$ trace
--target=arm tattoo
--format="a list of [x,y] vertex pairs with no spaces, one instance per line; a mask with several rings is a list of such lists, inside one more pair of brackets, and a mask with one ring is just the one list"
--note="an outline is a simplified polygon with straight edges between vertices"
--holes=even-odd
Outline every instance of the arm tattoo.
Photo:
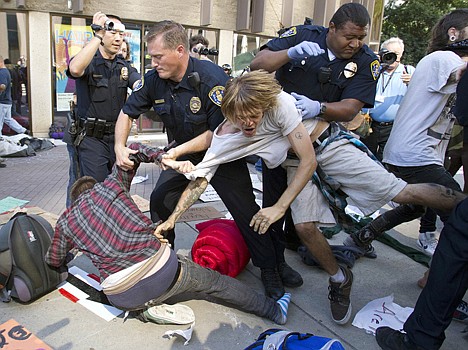
[[294,138],[301,139],[303,138],[303,136],[302,132],[296,132],[294,136],[296,137]]
[[177,204],[173,214],[180,215],[186,211],[190,206],[194,204],[205,190],[209,182],[204,178],[198,178],[194,181],[191,181],[182,195],[178,203]]

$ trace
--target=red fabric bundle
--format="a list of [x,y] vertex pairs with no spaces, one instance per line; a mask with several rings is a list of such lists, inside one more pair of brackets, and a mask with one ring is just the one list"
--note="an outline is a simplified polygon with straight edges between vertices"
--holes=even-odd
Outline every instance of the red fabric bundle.
[[241,233],[233,220],[221,219],[216,219],[200,223],[196,225],[197,230],[200,232],[192,247],[192,258],[194,262],[204,267],[210,268],[230,277],[236,277],[245,267],[250,259],[250,254]]

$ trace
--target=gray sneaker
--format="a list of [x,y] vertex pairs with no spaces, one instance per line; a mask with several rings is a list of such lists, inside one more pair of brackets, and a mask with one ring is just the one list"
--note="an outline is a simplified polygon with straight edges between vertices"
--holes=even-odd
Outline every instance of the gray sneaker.
[[431,257],[434,253],[438,243],[438,240],[435,232],[426,232],[424,233],[419,233],[419,236],[417,242],[418,246],[422,252]]
[[345,281],[341,283],[329,280],[329,293],[328,297],[330,301],[330,306],[331,310],[332,318],[336,323],[342,325],[346,324],[349,320],[351,316],[352,308],[350,300],[350,296],[353,279],[353,275],[350,269],[345,266],[339,265],[345,276]]

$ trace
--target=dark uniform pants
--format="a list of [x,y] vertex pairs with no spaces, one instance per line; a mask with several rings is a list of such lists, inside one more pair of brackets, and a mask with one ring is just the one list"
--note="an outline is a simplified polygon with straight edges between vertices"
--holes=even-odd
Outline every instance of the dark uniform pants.
[[455,209],[446,223],[441,233],[439,242],[433,258],[427,283],[419,297],[414,310],[405,323],[404,329],[412,341],[425,349],[439,349],[445,338],[444,332],[451,322],[453,313],[462,299],[468,287],[468,199],[464,199]]
[[[265,234],[261,235],[255,232],[250,226],[250,221],[254,214],[260,210],[259,206],[255,203],[255,199],[248,169],[245,160],[241,159],[236,161],[220,165],[211,183],[227,208],[232,215],[247,244],[254,265],[261,268],[276,267],[279,263],[284,261],[284,244],[280,238],[280,231],[271,229]],[[150,202],[151,218],[154,222],[167,219],[173,211],[179,199],[189,182],[184,176],[172,170],[167,170],[162,172],[152,193]],[[173,243],[175,232],[169,232],[166,236]]]
[[[442,166],[434,164],[430,165],[415,167],[404,167],[385,164],[386,168],[396,176],[404,180],[409,184],[422,183],[435,183],[452,189],[458,191],[462,191],[458,183],[446,169]],[[424,207],[415,205],[403,205],[399,210],[399,218],[395,217],[392,220],[391,227],[394,227],[400,224],[417,218],[421,216],[421,213],[424,213]],[[429,232],[434,230],[430,228],[435,224],[431,219],[426,217],[421,223],[420,232]],[[448,218],[448,214],[438,210],[434,210],[444,223]]]
[[114,148],[114,134],[104,135],[102,139],[86,136],[84,138],[78,147],[78,151],[80,170],[81,176],[91,176],[101,183],[111,172],[116,159]]

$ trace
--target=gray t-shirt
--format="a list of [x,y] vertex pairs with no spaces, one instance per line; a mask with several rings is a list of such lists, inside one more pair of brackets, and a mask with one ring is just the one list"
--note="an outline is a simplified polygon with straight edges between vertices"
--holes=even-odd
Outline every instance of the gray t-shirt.
[[424,57],[418,64],[410,82],[407,92],[401,104],[394,122],[391,134],[384,150],[383,162],[397,166],[422,166],[432,164],[442,165],[453,125],[454,117],[449,111],[450,106],[447,106],[449,100],[456,90],[457,82],[449,82],[449,77],[453,73],[467,64],[455,53],[448,51],[436,51]]

